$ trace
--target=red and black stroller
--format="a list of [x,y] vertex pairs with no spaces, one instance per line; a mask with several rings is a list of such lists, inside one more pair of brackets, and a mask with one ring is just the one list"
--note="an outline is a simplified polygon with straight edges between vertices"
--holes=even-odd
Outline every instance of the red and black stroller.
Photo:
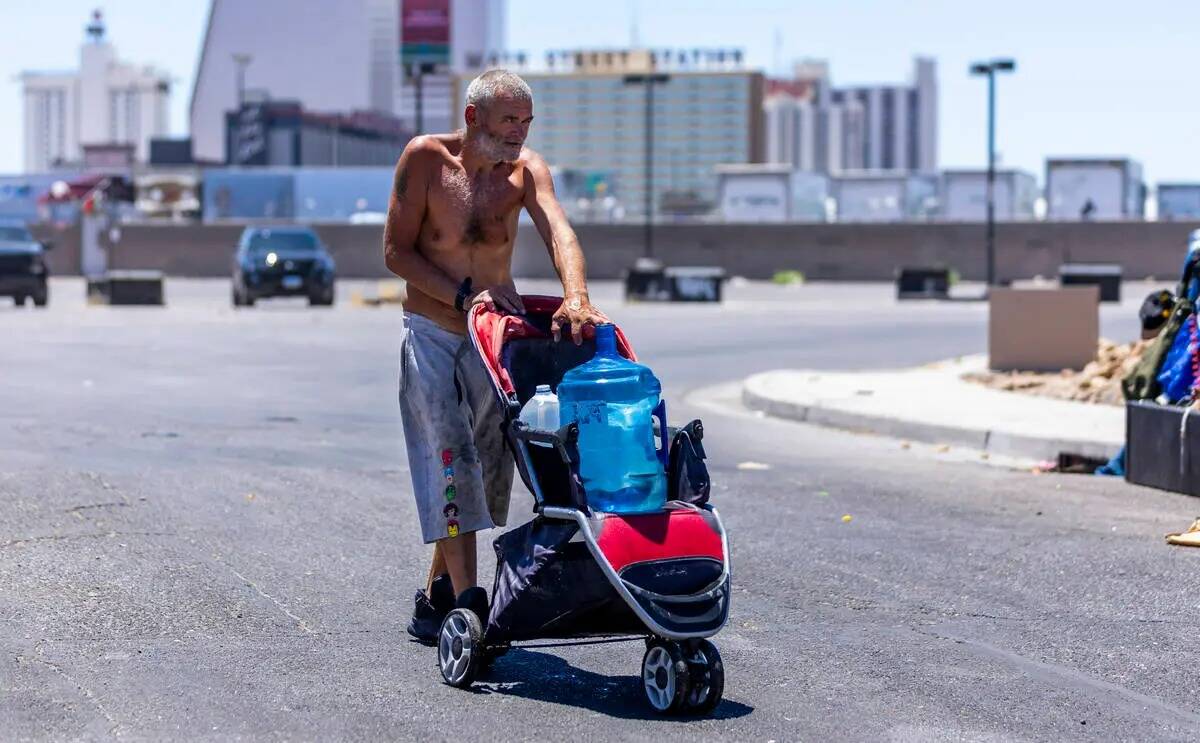
[[[568,337],[556,343],[550,333],[551,318],[561,298],[526,295],[524,316],[501,315],[476,305],[468,316],[468,334],[488,368],[505,414],[505,432],[522,479],[535,499],[533,520],[501,535],[494,543],[498,562],[489,615],[481,618],[469,609],[455,609],[443,620],[438,639],[439,666],[446,683],[466,688],[515,642],[543,639],[584,639],[608,636],[644,636],[646,645],[640,677],[651,707],[663,713],[705,713],[715,708],[723,695],[724,671],[719,653],[710,640],[727,622],[730,599],[730,573],[727,538],[717,511],[708,504],[709,484],[699,419],[679,429],[668,428],[668,502],[662,513],[619,515],[591,511],[578,473],[577,428],[573,423],[554,433],[533,431],[519,420],[519,411],[541,383],[556,389],[566,371],[590,359],[596,350],[590,327],[585,330],[585,342],[577,347]],[[618,328],[618,352],[636,361],[630,344]]]

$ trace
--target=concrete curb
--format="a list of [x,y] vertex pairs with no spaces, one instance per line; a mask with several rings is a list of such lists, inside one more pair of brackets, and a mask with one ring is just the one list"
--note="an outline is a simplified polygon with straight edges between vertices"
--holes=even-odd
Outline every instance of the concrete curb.
[[1101,438],[1076,438],[1044,437],[974,426],[949,426],[914,420],[839,409],[834,405],[816,401],[800,401],[772,392],[764,382],[770,374],[760,374],[747,378],[742,385],[742,402],[748,408],[774,417],[860,433],[868,433],[919,442],[969,448],[996,455],[1041,460],[1054,459],[1062,452],[1107,459],[1115,453],[1120,444]]

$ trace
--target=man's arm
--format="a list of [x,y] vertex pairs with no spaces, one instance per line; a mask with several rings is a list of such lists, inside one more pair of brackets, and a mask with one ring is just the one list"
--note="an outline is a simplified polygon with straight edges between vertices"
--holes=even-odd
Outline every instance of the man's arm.
[[528,177],[525,184],[524,204],[547,248],[563,287],[564,303],[554,315],[552,328],[556,341],[559,337],[561,325],[570,324],[573,338],[578,345],[582,340],[581,329],[583,324],[607,322],[607,318],[591,306],[586,283],[586,262],[578,241],[554,192],[553,180],[548,167],[538,155],[532,154],[527,165]]
[[384,234],[384,259],[388,269],[424,293],[449,306],[454,306],[459,286],[457,282],[423,256],[415,247],[426,212],[429,175],[437,156],[433,142],[425,137],[415,137],[406,146],[397,164]]

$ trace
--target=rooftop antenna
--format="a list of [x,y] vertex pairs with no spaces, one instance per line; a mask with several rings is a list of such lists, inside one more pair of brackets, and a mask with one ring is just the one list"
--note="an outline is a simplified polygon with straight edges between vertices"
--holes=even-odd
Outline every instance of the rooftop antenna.
[[89,39],[93,43],[102,43],[105,35],[105,25],[103,19],[103,14],[101,9],[95,9],[92,14],[91,22],[86,27],[86,33]]
[[631,17],[630,34],[630,47],[635,49],[639,47],[638,8],[637,0],[630,0]]
[[782,33],[780,29],[776,28],[774,33],[773,54],[773,67],[775,75],[783,76],[782,59]]

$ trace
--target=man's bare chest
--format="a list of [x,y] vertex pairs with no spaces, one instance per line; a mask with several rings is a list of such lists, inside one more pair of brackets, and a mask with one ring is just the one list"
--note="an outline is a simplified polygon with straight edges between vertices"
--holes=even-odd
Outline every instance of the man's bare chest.
[[510,242],[512,237],[510,225],[521,206],[521,188],[511,178],[496,173],[490,177],[471,179],[464,171],[444,168],[430,193],[429,208],[436,222],[459,241],[470,244],[493,244]]

